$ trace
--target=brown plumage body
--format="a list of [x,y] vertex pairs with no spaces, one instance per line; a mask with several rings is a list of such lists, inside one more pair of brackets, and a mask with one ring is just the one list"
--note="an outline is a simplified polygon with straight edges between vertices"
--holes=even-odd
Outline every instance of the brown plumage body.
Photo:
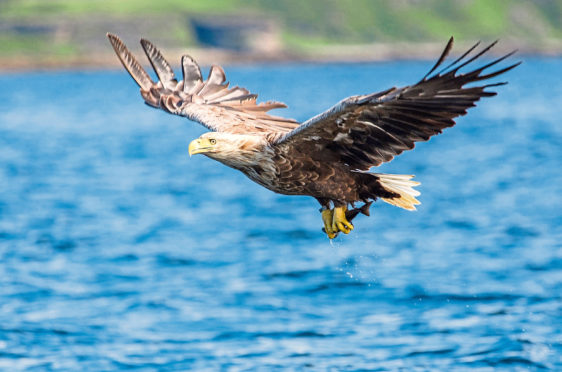
[[[345,164],[328,159],[320,152],[311,156],[307,154],[295,154],[291,147],[286,145],[276,145],[264,136],[258,135],[249,135],[237,136],[229,136],[229,140],[236,138],[239,143],[234,146],[238,152],[237,156],[225,151],[204,153],[205,155],[243,173],[253,181],[277,193],[288,195],[307,195],[317,198],[324,206],[330,201],[337,205],[343,205],[360,201],[367,202],[368,199],[400,197],[395,193],[385,190],[376,174],[350,170]],[[225,141],[219,134],[212,134],[213,138]]]
[[[255,182],[275,192],[288,195],[308,195],[316,198],[323,207],[322,216],[328,236],[332,238],[340,231],[347,233],[354,227],[345,217],[352,218],[359,212],[367,214],[370,203],[378,198],[405,209],[414,210],[419,201],[414,197],[420,194],[412,188],[419,184],[410,179],[414,176],[385,174],[368,172],[371,168],[391,160],[404,151],[414,148],[416,142],[425,141],[455,124],[454,118],[464,115],[480,98],[496,95],[485,88],[506,84],[496,83],[466,87],[467,84],[486,80],[504,73],[515,67],[517,63],[489,73],[483,73],[512,54],[497,59],[483,66],[464,73],[458,71],[485,54],[495,43],[472,55],[478,43],[446,67],[434,73],[443,63],[454,45],[452,38],[431,70],[416,84],[400,88],[391,88],[381,92],[346,98],[328,110],[300,124],[294,120],[267,114],[270,109],[286,107],[281,102],[256,103],[256,95],[241,87],[229,88],[224,72],[219,66],[212,66],[207,80],[203,81],[199,67],[189,55],[182,58],[182,71],[185,78],[178,82],[171,67],[156,47],[144,39],[140,41],[160,81],[154,82],[121,41],[115,35],[107,34],[123,65],[140,87],[141,95],[147,104],[201,123],[211,130],[190,144],[189,154],[201,153],[242,172]],[[347,206],[359,201],[366,203],[362,208],[348,210]]]
[[373,174],[351,171],[345,164],[337,162],[327,162],[323,160],[305,156],[297,157],[285,148],[274,148],[274,155],[272,159],[275,171],[270,183],[268,178],[265,183],[262,175],[268,171],[260,166],[250,172],[243,170],[251,179],[261,184],[265,187],[275,192],[288,195],[308,195],[324,201],[330,200],[336,204],[341,205],[383,197],[393,197],[398,195],[387,191],[379,184],[377,176]]

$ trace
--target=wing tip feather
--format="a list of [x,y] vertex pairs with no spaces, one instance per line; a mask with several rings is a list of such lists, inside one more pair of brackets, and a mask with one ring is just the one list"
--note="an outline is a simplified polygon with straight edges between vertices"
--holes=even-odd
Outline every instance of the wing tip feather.
[[449,54],[453,47],[454,43],[454,36],[451,36],[448,41],[442,53],[435,64],[430,70],[422,79],[423,82],[433,71],[434,71],[441,65]]
[[148,74],[133,55],[128,49],[123,41],[115,34],[108,32],[106,34],[118,58],[124,67],[133,79],[142,90],[147,91],[151,88],[154,83]]

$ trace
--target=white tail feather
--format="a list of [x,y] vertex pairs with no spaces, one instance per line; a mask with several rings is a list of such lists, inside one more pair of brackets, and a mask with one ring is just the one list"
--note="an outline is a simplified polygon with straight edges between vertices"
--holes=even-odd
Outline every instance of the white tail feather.
[[420,182],[412,181],[413,175],[404,175],[390,174],[374,173],[378,178],[381,185],[387,190],[400,195],[399,197],[389,198],[380,198],[385,202],[407,210],[416,210],[415,204],[416,205],[422,204],[414,197],[420,195],[420,192],[412,188],[420,184]]

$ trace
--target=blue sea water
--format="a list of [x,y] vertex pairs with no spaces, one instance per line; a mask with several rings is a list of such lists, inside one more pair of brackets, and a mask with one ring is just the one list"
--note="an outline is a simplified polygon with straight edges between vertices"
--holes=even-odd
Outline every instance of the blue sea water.
[[[137,88],[124,71],[99,72],[83,71],[0,74],[0,370],[13,371],[185,371],[325,371],[525,371],[562,370],[562,58],[523,58],[525,63],[504,77],[511,84],[497,88],[499,96],[484,100],[454,127],[380,168],[385,172],[417,175],[422,203],[417,212],[408,212],[380,202],[373,205],[371,217],[357,216],[354,232],[330,242],[322,233],[318,206],[312,198],[277,195],[249,181],[244,176],[205,157],[187,155],[187,143],[205,131],[203,127],[142,105]],[[425,61],[348,65],[266,65],[226,67],[229,80],[260,94],[260,100],[282,100],[291,107],[280,113],[303,121],[348,95],[366,93],[415,82],[432,64]]]

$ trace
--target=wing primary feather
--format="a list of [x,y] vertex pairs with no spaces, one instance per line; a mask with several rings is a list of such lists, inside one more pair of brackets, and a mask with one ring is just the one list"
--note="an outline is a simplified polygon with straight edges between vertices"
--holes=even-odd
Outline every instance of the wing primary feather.
[[493,87],[506,85],[509,83],[507,82],[500,82],[496,83],[488,84],[482,86],[481,88],[484,89],[489,87]]
[[495,41],[486,47],[481,51],[466,61],[462,64],[456,67],[452,71],[452,72],[456,72],[460,69],[478,58],[487,52],[494,46],[497,44],[498,40]]
[[190,93],[194,89],[198,82],[202,82],[202,76],[200,68],[196,61],[192,57],[188,55],[183,55],[181,59],[184,84],[183,89],[184,93]]
[[173,70],[167,60],[163,56],[159,50],[149,41],[145,39],[141,39],[141,44],[150,62],[160,81],[161,81],[165,88],[172,90],[176,88],[177,82]]
[[499,75],[504,73],[516,67],[522,63],[521,61],[502,69],[486,75],[482,75],[472,81],[478,81],[487,79],[492,78]]
[[122,64],[136,83],[137,83],[142,90],[148,91],[154,83],[151,78],[121,40],[120,38],[113,34],[107,32],[107,36],[113,48]]
[[441,55],[435,64],[431,69],[422,79],[422,81],[426,79],[438,66],[442,64],[442,63],[446,58],[450,52],[453,46],[454,42],[454,38],[452,35]]
[[[480,75],[483,71],[493,66],[509,57],[517,51],[513,51],[477,69],[465,74],[459,77],[472,82],[483,80],[498,75],[496,74]],[[521,63],[520,62],[510,66],[506,69],[502,69],[500,73],[505,72]]]
[[482,71],[502,61],[511,56],[517,52],[517,50],[515,50],[511,52],[491,62],[480,68]]
[[[515,51],[512,52],[487,64],[486,65],[479,68],[480,69],[475,70],[475,73],[477,70],[478,74],[479,74],[490,67],[493,66],[509,57],[515,53]],[[511,66],[510,67],[512,68],[521,63],[522,62],[519,62],[515,64]],[[483,76],[487,76],[488,75],[483,75]],[[506,71],[508,70],[503,69]],[[482,76],[478,76],[481,77],[483,77]]]
[[209,74],[206,84],[214,84],[219,85],[223,84],[226,80],[225,74],[223,68],[217,65],[212,65]]
[[452,67],[463,59],[469,54],[478,46],[479,46],[481,42],[479,41],[478,41],[470,48],[464,53],[454,61],[438,72],[437,75],[440,75],[447,70]]
[[209,74],[204,86],[197,94],[207,99],[206,95],[212,95],[221,90],[227,88],[223,84],[226,79],[224,71],[221,67],[217,65],[212,65]]

